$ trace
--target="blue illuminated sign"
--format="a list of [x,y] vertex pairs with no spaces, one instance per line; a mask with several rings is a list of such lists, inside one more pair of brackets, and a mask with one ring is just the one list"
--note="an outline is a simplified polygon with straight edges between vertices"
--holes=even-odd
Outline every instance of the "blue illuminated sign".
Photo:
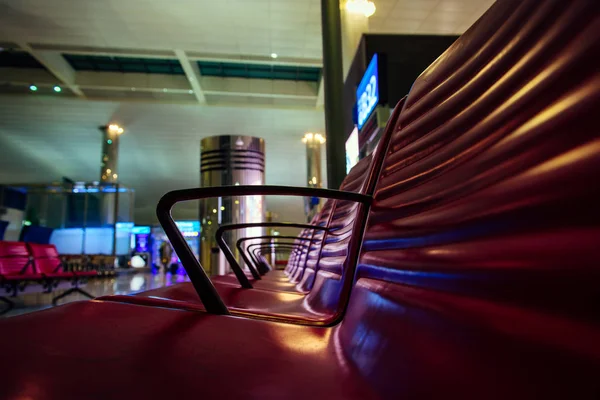
[[117,230],[125,231],[129,231],[133,229],[134,227],[134,223],[132,222],[117,222],[116,225]]
[[379,102],[378,68],[378,58],[376,53],[371,60],[357,90],[357,127],[360,130],[368,119]]
[[181,232],[200,232],[200,222],[198,221],[175,221],[176,226],[178,227]]
[[151,232],[151,227],[149,226],[134,226],[132,229],[132,233],[137,235],[138,234],[150,234]]

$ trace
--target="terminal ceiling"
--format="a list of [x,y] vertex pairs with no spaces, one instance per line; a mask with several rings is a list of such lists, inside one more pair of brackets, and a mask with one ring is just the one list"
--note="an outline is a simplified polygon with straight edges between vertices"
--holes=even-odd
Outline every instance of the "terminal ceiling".
[[[105,0],[83,1],[61,0],[0,0],[0,47],[5,54],[25,53],[39,68],[3,65],[0,71],[0,182],[44,182],[67,176],[77,180],[94,180],[98,178],[100,144],[97,126],[111,122],[121,123],[127,131],[122,140],[120,174],[124,183],[136,189],[136,216],[142,220],[152,219],[152,209],[159,195],[168,189],[198,185],[199,141],[204,136],[223,134],[246,134],[265,137],[267,145],[267,183],[305,185],[304,153],[300,137],[307,131],[324,131],[322,103],[320,0]],[[373,0],[378,10],[368,21],[372,33],[451,34],[463,33],[491,4],[492,0]],[[174,65],[168,72],[81,69],[68,57],[156,60]],[[251,79],[246,75],[210,75],[207,63],[260,72]],[[271,202],[272,208],[285,214],[285,205]],[[28,90],[33,82],[40,88],[35,94]],[[57,84],[63,89],[58,95],[51,90]],[[303,73],[317,70],[317,79]]]

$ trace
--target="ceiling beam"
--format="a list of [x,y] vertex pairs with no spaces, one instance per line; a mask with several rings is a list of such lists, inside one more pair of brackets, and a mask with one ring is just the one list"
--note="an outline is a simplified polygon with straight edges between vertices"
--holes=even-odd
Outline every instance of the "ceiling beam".
[[76,72],[66,60],[62,56],[60,52],[45,50],[36,50],[26,43],[18,43],[19,47],[23,50],[27,52],[41,64],[65,86],[78,96],[83,98],[84,94],[75,83]]
[[315,106],[318,108],[322,108],[324,105],[324,86],[323,81],[324,79],[322,75],[319,84],[317,97],[316,104]]
[[200,84],[200,79],[201,77],[198,65],[194,62],[191,62],[184,51],[178,48],[175,52],[176,57],[177,57],[188,80],[196,98],[200,104],[206,104],[206,99],[204,93]]
[[[186,51],[185,54],[190,61],[206,61],[251,64],[313,67],[322,68],[322,63],[321,59],[292,57],[279,57],[275,59],[268,56],[244,55],[236,54],[208,53],[193,51]],[[30,44],[32,50],[49,50],[65,54],[122,57],[169,59],[173,59],[173,52],[168,50],[152,50],[136,49],[78,46],[46,44]]]

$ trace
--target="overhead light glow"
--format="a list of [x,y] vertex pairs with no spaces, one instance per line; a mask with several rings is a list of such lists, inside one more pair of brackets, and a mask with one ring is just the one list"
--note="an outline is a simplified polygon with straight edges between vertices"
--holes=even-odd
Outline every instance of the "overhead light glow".
[[271,58],[276,59],[278,57],[277,53],[271,53]]
[[217,213],[217,209],[213,209],[212,211],[213,213]]
[[38,89],[39,88],[35,85],[33,84],[29,86],[30,91],[37,91]]
[[110,133],[117,134],[121,134],[125,131],[124,130],[123,128],[116,124],[111,124],[108,126],[108,130]]
[[113,178],[116,179],[118,178],[118,175],[117,174],[113,174]]
[[325,138],[322,134],[318,133],[306,133],[303,138],[302,141],[304,143],[312,142],[315,141],[321,144],[325,143]]
[[348,0],[346,3],[346,10],[351,13],[356,14],[364,15],[365,17],[369,17],[373,15],[376,10],[376,6],[372,1],[366,0]]
[[193,94],[193,90],[188,90],[189,95],[190,94]]
[[222,206],[219,208],[223,211],[226,209],[224,208],[226,207]]
[[60,86],[57,85],[53,87],[53,90],[58,93],[60,93],[62,90]]

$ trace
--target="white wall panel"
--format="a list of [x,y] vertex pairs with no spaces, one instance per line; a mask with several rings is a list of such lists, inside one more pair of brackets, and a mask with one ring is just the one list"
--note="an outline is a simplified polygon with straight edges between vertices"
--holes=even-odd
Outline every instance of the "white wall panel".
[[[300,139],[306,131],[324,132],[323,112],[315,110],[296,110],[186,105],[90,101],[32,94],[28,96],[0,96],[0,183],[27,183],[56,181],[66,176],[74,180],[91,181],[98,179],[101,147],[101,135],[97,127],[114,121],[125,127],[126,131],[121,140],[119,174],[122,183],[136,190],[136,223],[147,224],[155,221],[154,208],[161,195],[169,190],[199,186],[199,144],[201,138],[212,135],[239,134],[263,137],[266,142],[266,184],[306,186],[305,148]],[[267,208],[278,214],[280,220],[302,220],[302,205],[299,200],[278,199],[267,202]],[[180,218],[185,219],[196,216],[197,210],[192,206],[180,208]]]

